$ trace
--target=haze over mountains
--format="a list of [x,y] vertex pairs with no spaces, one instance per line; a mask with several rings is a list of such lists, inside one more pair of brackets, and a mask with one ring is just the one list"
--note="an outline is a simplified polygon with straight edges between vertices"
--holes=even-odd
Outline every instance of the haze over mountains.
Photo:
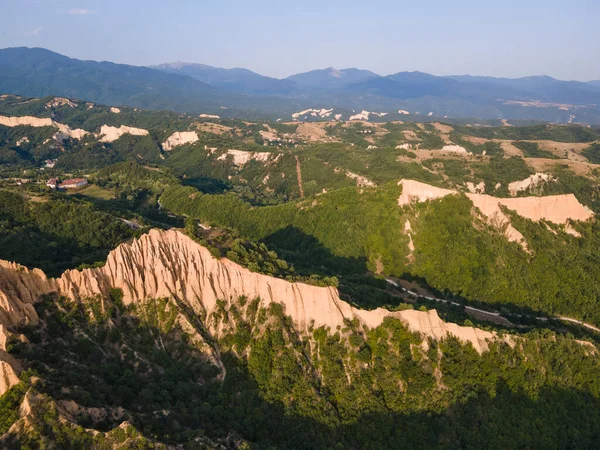
[[286,78],[304,86],[327,90],[332,89],[341,89],[354,84],[364,82],[368,80],[381,77],[371,71],[352,68],[339,70],[331,67],[325,69],[315,70],[290,76]]
[[205,83],[228,90],[250,94],[283,95],[297,94],[302,92],[302,88],[292,81],[288,80],[282,80],[261,75],[246,69],[241,68],[225,69],[202,64],[188,63],[171,63],[169,64],[163,64],[151,67],[165,72],[188,76]]
[[179,112],[216,114],[225,117],[257,117],[290,120],[293,113],[307,109],[334,109],[344,121],[356,112],[365,111],[385,113],[385,121],[405,117],[399,110],[408,112],[413,115],[455,119],[506,119],[537,120],[564,123],[578,122],[595,124],[600,123],[600,81],[582,82],[557,80],[547,76],[535,76],[513,79],[464,75],[458,76],[437,76],[420,72],[404,72],[383,76],[370,71],[352,68],[340,70],[333,68],[315,70],[281,79],[264,76],[243,68],[225,69],[202,64],[172,63],[149,67],[142,67],[106,62],[84,61],[67,57],[45,49],[20,47],[0,50],[0,92],[32,96],[60,95],[113,105],[123,105],[155,109],[171,109]]
[[593,80],[595,81],[591,81],[587,83],[587,84],[591,85],[595,87],[600,87],[600,80]]

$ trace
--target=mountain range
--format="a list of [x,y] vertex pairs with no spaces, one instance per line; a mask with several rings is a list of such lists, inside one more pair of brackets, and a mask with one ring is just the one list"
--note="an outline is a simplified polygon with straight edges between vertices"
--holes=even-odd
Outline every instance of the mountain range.
[[180,112],[217,114],[223,117],[255,117],[290,120],[293,113],[308,109],[333,109],[345,119],[362,110],[386,113],[386,121],[405,116],[399,110],[418,116],[430,116],[440,118],[486,120],[495,119],[536,120],[563,123],[600,123],[600,81],[583,82],[558,80],[547,76],[535,76],[513,79],[464,75],[456,76],[437,76],[420,72],[404,72],[383,76],[370,71],[353,68],[339,70],[331,67],[294,75],[281,79],[264,76],[243,68],[225,69],[206,65],[180,62],[146,67],[73,59],[45,49],[25,47],[0,49],[0,92],[32,96],[60,95],[118,106],[123,105],[153,109],[169,109]]

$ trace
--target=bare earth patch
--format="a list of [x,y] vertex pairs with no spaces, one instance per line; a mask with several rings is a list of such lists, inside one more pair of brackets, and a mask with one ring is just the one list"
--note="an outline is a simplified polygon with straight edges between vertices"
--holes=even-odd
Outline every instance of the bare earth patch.
[[410,150],[417,155],[416,161],[421,162],[428,159],[458,159],[473,158],[473,154],[458,152],[438,150],[429,150],[419,149],[417,150]]
[[447,134],[453,131],[454,130],[452,126],[445,124],[440,123],[438,122],[434,122],[433,125],[436,129],[437,130],[442,133]]
[[464,140],[473,143],[477,145],[483,144],[486,142],[490,141],[489,139],[483,138],[467,135],[463,135],[462,138]]
[[203,132],[207,132],[219,135],[228,134],[233,128],[222,125],[208,122],[199,122],[194,124],[197,130]]
[[487,142],[495,142],[500,144],[506,156],[523,156],[523,152],[518,148],[514,146],[512,140],[496,139],[490,139],[472,136],[464,135],[462,139],[477,145],[485,144]]
[[306,138],[311,141],[329,140],[333,140],[333,138],[327,135],[326,129],[334,124],[327,122],[304,122],[299,124],[297,128],[296,133],[300,137]]
[[523,151],[516,147],[512,144],[512,141],[508,140],[494,140],[494,142],[500,142],[502,148],[506,156],[518,156],[522,157],[523,155]]
[[567,166],[569,170],[570,170],[577,175],[585,176],[589,176],[593,170],[600,169],[600,165],[584,162],[564,159],[560,160],[543,158],[524,158],[528,165],[538,171],[547,171],[556,166]]
[[404,130],[406,131],[402,131],[402,133],[406,139],[411,140],[417,140],[419,139],[415,132],[411,130]]
[[542,150],[548,151],[561,158],[583,162],[587,162],[587,159],[581,155],[582,151],[589,147],[590,143],[567,143],[544,140],[539,140],[537,141],[531,141],[537,143]]

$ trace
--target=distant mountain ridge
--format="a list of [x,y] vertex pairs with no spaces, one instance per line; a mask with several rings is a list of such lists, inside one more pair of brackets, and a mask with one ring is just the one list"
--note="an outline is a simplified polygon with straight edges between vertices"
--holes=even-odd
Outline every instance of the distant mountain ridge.
[[185,108],[195,99],[204,103],[208,109],[214,109],[218,96],[218,91],[210,85],[179,75],[166,73],[147,68],[106,62],[84,61],[70,58],[45,49],[9,48],[0,51],[0,88],[1,92],[40,97],[51,95],[59,95],[113,105],[129,104],[133,106],[156,109],[178,106]]
[[462,82],[474,83],[473,82],[506,87],[519,91],[531,94],[535,94],[549,101],[582,104],[586,104],[600,101],[600,83],[596,87],[593,82],[587,83],[576,81],[563,81],[547,76],[531,76],[513,79],[509,78],[479,77],[469,76],[453,76],[452,79]]
[[578,122],[600,124],[600,81],[583,82],[558,80],[547,76],[535,76],[512,79],[464,75],[454,76],[437,76],[421,72],[403,72],[382,76],[368,70],[352,68],[338,70],[332,67],[296,74],[283,79],[268,77],[243,68],[224,69],[203,64],[179,62],[146,67],[73,59],[45,49],[20,47],[0,50],[0,93],[11,93],[34,97],[53,95],[79,98],[115,106],[122,105],[153,109],[169,109],[180,112],[217,114],[224,117],[292,119],[292,114],[309,109],[337,109],[333,115],[347,119],[354,113],[364,110],[386,114],[386,120],[405,118],[405,113],[443,118],[482,120],[499,119],[534,120],[564,123]]
[[106,62],[86,61],[68,57],[45,49],[20,47],[0,50],[0,92],[16,94],[32,97],[42,97],[52,95],[81,99],[116,106],[123,105],[156,110],[168,109],[180,112],[221,114],[252,116],[257,108],[266,113],[271,109],[281,108],[281,103],[276,100],[260,99],[253,98],[208,84],[188,76],[156,70],[151,68]]
[[324,69],[320,69],[294,75],[285,78],[304,86],[326,90],[331,90],[340,89],[349,85],[375,78],[380,78],[381,76],[371,71],[352,68],[339,70],[332,67]]
[[301,89],[297,84],[291,81],[283,80],[264,76],[244,68],[237,68],[227,69],[201,64],[193,63],[178,62],[174,63],[167,63],[148,67],[159,70],[164,72],[188,76],[204,83],[237,92],[241,92],[251,94],[258,94],[277,95],[298,93]]

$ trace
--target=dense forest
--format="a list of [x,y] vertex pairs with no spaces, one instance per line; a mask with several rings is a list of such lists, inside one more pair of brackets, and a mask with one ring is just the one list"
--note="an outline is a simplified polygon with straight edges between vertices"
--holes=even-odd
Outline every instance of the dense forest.
[[[41,321],[9,329],[3,363],[18,359],[21,380],[0,397],[0,446],[8,448],[126,449],[423,448],[594,448],[600,435],[599,337],[592,330],[556,319],[561,315],[600,326],[600,225],[596,219],[564,225],[526,219],[505,208],[500,209],[525,239],[522,244],[506,239],[507,224],[485,218],[467,196],[475,192],[498,198],[569,194],[596,213],[600,213],[600,132],[597,128],[575,125],[486,126],[469,124],[349,121],[313,122],[252,122],[105,106],[51,97],[31,100],[5,95],[0,100],[0,115],[34,115],[89,132],[80,139],[68,139],[56,127],[0,126],[0,259],[42,269],[51,277],[68,270],[103,265],[111,249],[154,228],[181,230],[218,258],[226,258],[254,272],[286,280],[336,288],[341,300],[356,308],[436,313],[445,321],[497,333],[484,352],[450,335],[438,340],[411,333],[402,321],[388,317],[376,329],[350,319],[335,329],[297,326],[276,301],[267,306],[258,298],[219,299],[215,310],[207,310],[193,298],[149,298],[125,306],[123,292],[113,288],[92,298],[69,299],[52,293],[34,305]],[[444,198],[399,206],[403,178],[456,191]],[[100,130],[103,125],[138,127],[147,133],[102,140]],[[56,191],[45,185],[50,178],[86,177],[87,186]],[[174,133],[186,131],[198,138],[170,147],[164,142]],[[412,286],[420,295],[395,287],[385,279]],[[464,306],[480,308],[498,315],[482,317]],[[430,294],[456,303],[438,302]]]
[[479,137],[518,140],[550,140],[560,142],[593,142],[600,139],[600,129],[584,127],[577,125],[564,126],[551,124],[540,124],[538,125],[512,127],[482,127],[456,126],[457,131],[465,134]]
[[108,213],[97,210],[90,203],[61,198],[37,201],[26,198],[19,194],[0,190],[0,259],[15,261],[27,266],[40,268],[50,275],[60,275],[65,269],[104,261],[110,250],[118,244],[138,234],[123,222]]
[[[78,304],[58,298],[48,298],[37,307],[44,324],[23,330],[29,343],[13,342],[11,354],[20,357],[30,369],[21,382],[0,400],[0,414],[4,430],[14,422],[14,403],[27,391],[46,400],[35,407],[34,414],[44,414],[31,425],[29,433],[18,437],[9,435],[5,445],[35,448],[51,441],[60,442],[68,449],[109,448],[108,443],[121,442],[129,436],[143,436],[169,444],[182,444],[184,448],[287,448],[498,448],[593,448],[599,432],[598,356],[584,344],[549,332],[533,332],[520,339],[518,345],[491,342],[489,351],[482,354],[452,338],[436,342],[409,332],[398,320],[388,319],[372,330],[350,321],[340,330],[313,329],[303,337],[277,304],[263,310],[258,301],[241,298],[227,305],[225,301],[211,319],[223,324],[223,332],[217,341],[196,342],[204,326],[185,304],[165,299],[154,299],[124,308],[116,291],[112,299],[90,299]],[[71,400],[82,406],[74,417],[78,426],[62,424],[56,415],[56,404],[68,404]],[[219,347],[219,361],[206,357],[210,345]],[[92,412],[99,407],[114,411],[100,420]],[[111,430],[125,420],[134,428],[119,433]],[[154,443],[141,440],[129,448],[151,448]],[[103,432],[94,436],[82,428],[91,426]],[[195,325],[184,332],[180,319]]]
[[[216,225],[233,227],[250,239],[261,239],[270,244],[284,257],[299,265],[312,264],[315,268],[322,266],[338,273],[355,273],[366,270],[399,276],[407,274],[424,279],[429,285],[448,294],[479,302],[499,304],[517,310],[531,311],[554,315],[566,315],[600,324],[597,305],[600,273],[597,269],[600,250],[600,233],[597,222],[576,225],[581,237],[573,237],[557,227],[552,228],[512,215],[513,224],[525,237],[531,253],[525,252],[518,244],[508,241],[501,231],[473,218],[471,213],[472,203],[465,197],[457,196],[418,205],[415,210],[403,210],[396,205],[402,189],[394,183],[369,190],[347,188],[294,204],[256,208],[248,205],[232,195],[203,195],[189,187],[169,187],[161,198],[164,205],[173,211]],[[408,237],[399,227],[409,219],[414,235],[414,264],[408,261]],[[314,238],[313,245],[298,244],[297,235]],[[301,242],[311,242],[306,238]]]

